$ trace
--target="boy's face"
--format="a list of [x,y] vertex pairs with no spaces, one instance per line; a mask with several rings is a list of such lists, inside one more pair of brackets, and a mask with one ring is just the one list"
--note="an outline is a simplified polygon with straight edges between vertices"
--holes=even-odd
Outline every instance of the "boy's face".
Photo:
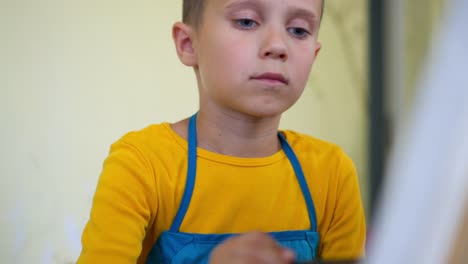
[[210,111],[218,111],[238,113],[254,117],[267,117],[278,116],[294,104],[302,93],[307,82],[311,67],[320,49],[320,44],[316,41],[320,22],[321,0],[206,0],[202,22],[194,32],[193,40],[194,64],[200,91],[200,108]]

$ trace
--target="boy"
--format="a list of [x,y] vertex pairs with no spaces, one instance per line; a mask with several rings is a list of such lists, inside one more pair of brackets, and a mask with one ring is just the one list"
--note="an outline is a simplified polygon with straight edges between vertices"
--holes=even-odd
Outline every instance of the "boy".
[[82,235],[83,249],[79,263],[245,263],[286,263],[311,260],[317,257],[336,259],[362,257],[365,237],[365,223],[356,174],[352,161],[336,146],[293,131],[278,131],[281,114],[294,104],[304,90],[312,65],[321,47],[317,40],[323,4],[320,0],[184,0],[183,21],[173,25],[173,36],[178,56],[182,63],[194,69],[199,89],[200,105],[198,113],[190,118],[171,124],[165,123],[148,127],[138,132],[129,133],[113,145],[106,161],[97,187],[90,219]]

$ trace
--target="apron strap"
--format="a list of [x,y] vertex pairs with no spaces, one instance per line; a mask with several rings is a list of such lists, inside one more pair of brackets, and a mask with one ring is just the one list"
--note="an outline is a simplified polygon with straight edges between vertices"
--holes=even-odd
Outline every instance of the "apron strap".
[[186,183],[184,192],[182,200],[175,218],[171,226],[170,231],[173,232],[179,232],[180,227],[187,211],[192,195],[194,187],[196,175],[197,159],[197,139],[196,122],[196,118],[197,114],[194,114],[190,119],[189,123],[188,134],[188,167],[187,172]]
[[305,200],[307,207],[310,221],[311,225],[311,231],[317,232],[317,227],[316,214],[314,205],[313,200],[308,187],[303,171],[299,162],[294,152],[282,133],[278,132],[278,136],[280,139],[283,150],[286,154],[294,170]]

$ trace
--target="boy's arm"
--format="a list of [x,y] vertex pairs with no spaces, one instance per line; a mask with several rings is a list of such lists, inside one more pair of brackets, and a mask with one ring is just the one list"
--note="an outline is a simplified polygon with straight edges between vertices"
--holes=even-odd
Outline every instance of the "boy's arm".
[[112,146],[110,153],[104,163],[103,168],[94,197],[90,217],[82,235],[82,251],[78,263],[136,263],[142,251],[142,244],[145,237],[147,228],[156,211],[155,181],[149,164],[135,147],[120,140]]
[[321,243],[319,255],[322,259],[329,259],[333,260],[346,259],[353,259],[362,258],[365,253],[366,227],[365,216],[361,198],[357,174],[356,170],[352,161],[347,155],[343,153],[343,157],[337,171],[338,186],[333,217],[332,222],[329,229],[321,235]]

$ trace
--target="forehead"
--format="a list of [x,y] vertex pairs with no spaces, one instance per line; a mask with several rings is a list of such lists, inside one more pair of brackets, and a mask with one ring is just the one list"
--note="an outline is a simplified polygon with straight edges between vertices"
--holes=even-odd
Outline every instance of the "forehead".
[[238,8],[259,8],[267,10],[273,9],[287,11],[291,10],[302,11],[309,13],[315,17],[321,17],[322,0],[205,0],[206,5],[206,9],[210,10],[228,10]]

